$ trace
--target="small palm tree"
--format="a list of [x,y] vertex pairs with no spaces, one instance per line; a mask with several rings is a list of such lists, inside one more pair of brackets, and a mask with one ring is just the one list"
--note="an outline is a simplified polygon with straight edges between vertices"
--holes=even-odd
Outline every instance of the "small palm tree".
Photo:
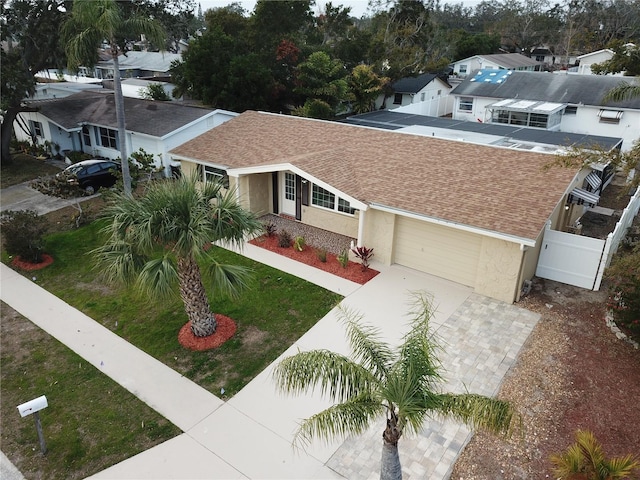
[[74,0],[70,16],[62,28],[62,35],[66,43],[67,64],[70,70],[75,71],[80,66],[94,66],[98,59],[98,48],[104,41],[108,42],[112,59],[114,63],[114,91],[119,148],[121,155],[124,190],[127,195],[131,194],[131,178],[129,168],[125,124],[125,114],[118,57],[128,41],[139,38],[141,33],[157,47],[164,47],[166,34],[161,24],[153,19],[136,14],[125,16],[115,0]]
[[262,226],[255,216],[240,206],[234,190],[225,191],[220,183],[200,183],[195,176],[184,176],[176,180],[165,180],[152,183],[140,199],[124,194],[117,194],[104,213],[109,222],[103,230],[108,236],[106,244],[92,251],[107,280],[133,284],[136,289],[155,298],[162,298],[179,290],[194,335],[201,337],[213,334],[218,326],[212,311],[203,285],[200,263],[208,265],[207,272],[214,281],[214,289],[225,294],[236,295],[246,286],[249,271],[242,267],[217,263],[212,253],[211,242],[222,242],[237,246],[242,245],[246,237],[261,232]]
[[333,406],[303,421],[296,433],[295,442],[307,442],[316,437],[327,440],[332,437],[363,433],[378,417],[386,416],[381,462],[381,480],[402,479],[402,474],[398,451],[398,442],[406,430],[416,434],[429,416],[438,415],[459,420],[469,425],[503,433],[509,432],[517,416],[510,403],[474,394],[441,393],[437,387],[440,381],[439,364],[435,355],[437,344],[428,326],[433,313],[431,300],[423,294],[415,294],[415,305],[413,310],[410,331],[404,336],[402,344],[395,350],[381,341],[379,331],[372,327],[360,324],[360,316],[347,309],[341,310],[341,318],[346,326],[348,339],[353,353],[351,358],[326,350],[306,351],[284,359],[275,367],[274,374],[278,388],[286,392],[297,394],[318,388],[335,402]]
[[575,435],[576,443],[570,446],[564,453],[551,456],[551,460],[554,465],[554,472],[560,480],[611,480],[628,478],[634,470],[640,467],[640,463],[631,455],[609,459],[606,458],[601,446],[591,431],[578,430]]

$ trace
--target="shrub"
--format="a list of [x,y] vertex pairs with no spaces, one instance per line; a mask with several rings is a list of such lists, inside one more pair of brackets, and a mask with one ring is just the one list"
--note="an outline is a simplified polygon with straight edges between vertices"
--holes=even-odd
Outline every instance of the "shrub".
[[615,256],[611,265],[605,272],[606,278],[610,284],[608,306],[611,310],[617,325],[628,333],[636,340],[640,340],[640,267],[640,246],[636,246],[631,253]]
[[359,258],[361,262],[363,271],[369,269],[369,262],[373,254],[373,248],[368,248],[364,246],[357,246],[351,249],[351,250],[357,258]]
[[40,217],[34,210],[23,210],[19,211],[7,211],[2,213],[0,224],[1,224],[6,249],[9,254],[19,256],[24,261],[32,263],[40,263],[42,260],[42,255],[44,246],[43,237],[47,229],[46,221],[44,217]]
[[294,242],[294,248],[298,251],[302,252],[304,249],[306,243],[304,237],[300,236],[296,236]]
[[292,240],[291,234],[285,230],[282,230],[278,235],[278,245],[283,248],[288,248],[291,246]]
[[264,224],[264,228],[266,236],[268,237],[272,237],[276,233],[277,229],[276,225],[272,222],[268,222]]
[[325,263],[326,263],[327,259],[327,250],[325,249],[316,249],[316,255],[320,262]]
[[343,268],[347,268],[349,261],[349,252],[347,249],[343,249],[336,257],[336,258],[339,263]]
[[80,197],[86,195],[86,192],[75,183],[68,182],[72,176],[62,171],[57,176],[45,177],[39,178],[31,182],[30,186],[35,189],[46,195],[55,196],[61,198],[71,198]]

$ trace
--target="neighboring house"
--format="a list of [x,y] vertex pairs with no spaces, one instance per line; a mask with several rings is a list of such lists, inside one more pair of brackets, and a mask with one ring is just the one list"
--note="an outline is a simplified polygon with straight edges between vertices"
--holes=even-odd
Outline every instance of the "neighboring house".
[[[612,59],[615,52],[610,49],[604,49],[578,56],[577,59],[579,65],[569,70],[570,73],[576,73],[580,75],[594,75],[590,67],[594,64],[599,64]],[[615,74],[610,74],[610,76],[624,76],[624,72],[619,72]],[[634,43],[627,43],[625,47],[635,47]]]
[[542,72],[506,72],[502,70],[483,70],[476,72],[454,88],[451,94],[455,99],[452,119],[486,123],[496,123],[515,126],[526,126],[542,130],[619,137],[623,139],[622,150],[629,150],[640,136],[640,98],[606,103],[602,101],[605,94],[622,81],[619,77],[588,75],[561,75]]
[[138,98],[144,98],[142,93],[146,91],[151,84],[160,84],[168,97],[173,101],[176,101],[173,97],[172,93],[176,86],[170,83],[151,80],[147,80],[135,78],[122,79],[121,86],[123,95],[127,97]]
[[[119,67],[122,79],[129,78],[142,78],[149,79],[155,77],[168,78],[172,62],[176,60],[181,60],[183,55],[166,52],[130,51],[125,54],[122,54],[118,57]],[[101,79],[113,79],[114,72],[113,61],[111,58],[100,62],[94,68],[95,72],[94,77]]]
[[543,67],[543,63],[518,53],[510,53],[508,54],[476,55],[455,62],[449,65],[453,68],[453,75],[458,77],[465,78],[477,69],[493,69],[517,71],[540,71]]
[[524,282],[535,274],[546,222],[559,229],[565,224],[565,206],[576,187],[581,187],[588,172],[562,168],[542,170],[552,158],[547,154],[482,145],[297,117],[247,111],[222,125],[183,144],[170,152],[172,159],[181,163],[183,173],[196,172],[204,179],[227,177],[246,208],[259,215],[270,213],[290,216],[303,223],[351,237],[360,245],[374,248],[375,260],[387,265],[400,264],[469,286],[478,293],[509,302],[518,299]]
[[[389,109],[393,109],[413,105],[417,113],[435,116],[442,116],[451,112],[451,108],[447,109],[447,99],[449,92],[452,88],[448,83],[435,74],[423,74],[416,77],[407,77],[399,80],[392,84],[392,89],[394,93],[392,99],[385,99]],[[377,108],[380,108],[383,103],[384,97],[382,96],[376,103]]]
[[66,97],[82,91],[98,91],[104,89],[100,83],[80,83],[64,81],[65,82],[38,83],[36,86],[35,93],[26,100],[31,101],[53,99]]
[[574,65],[578,58],[574,55],[556,55],[548,47],[537,47],[532,50],[529,57],[536,61],[542,63],[546,69],[547,68],[554,70],[561,68],[565,69],[570,65]]
[[[63,98],[33,102],[29,105],[38,108],[37,112],[21,112],[13,125],[17,140],[29,140],[32,133],[41,145],[46,141],[59,146],[60,151],[82,151],[97,157],[115,159],[120,157],[120,139],[118,135],[113,91],[102,90],[98,92],[82,92]],[[127,132],[126,137],[127,149],[130,154],[142,148],[148,153],[153,154],[157,166],[163,169],[166,175],[171,175],[171,168],[179,165],[170,163],[169,150],[223,123],[237,115],[231,112],[183,105],[173,102],[162,102],[129,98],[124,98]]]

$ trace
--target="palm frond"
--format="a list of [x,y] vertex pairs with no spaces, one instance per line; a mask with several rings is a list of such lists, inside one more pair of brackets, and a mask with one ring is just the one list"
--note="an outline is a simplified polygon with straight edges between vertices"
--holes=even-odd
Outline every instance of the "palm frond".
[[338,313],[342,321],[346,326],[348,340],[353,352],[355,359],[368,369],[381,381],[383,380],[388,373],[389,369],[394,357],[393,353],[389,346],[382,341],[379,329],[366,325],[360,323],[362,316],[345,306],[341,306]]
[[317,388],[323,395],[327,395],[333,401],[342,402],[363,394],[373,395],[379,388],[379,382],[367,369],[345,356],[326,350],[314,350],[299,353],[295,355],[284,359],[278,363],[273,372],[277,387],[281,390],[289,393],[296,394],[313,391]]
[[[521,420],[512,405],[508,402],[479,395],[466,393],[468,394],[441,394],[437,396],[438,403],[432,411],[447,418],[453,418],[476,429],[481,429],[500,434],[510,434]],[[432,403],[434,398],[425,398],[426,402]]]
[[132,282],[142,269],[147,260],[146,256],[138,254],[129,243],[113,238],[103,245],[89,252],[95,261],[95,267],[101,270],[100,274],[107,282],[114,283],[120,282],[126,284]]
[[640,463],[637,458],[629,454],[629,455],[614,458],[608,461],[608,475],[612,478],[625,478],[630,477],[635,470],[640,468]]
[[175,260],[167,254],[161,257],[149,260],[143,267],[136,280],[136,289],[150,298],[162,299],[176,295],[176,280],[178,276],[175,265]]
[[554,465],[553,470],[554,474],[560,479],[565,479],[570,478],[573,474],[583,472],[584,470],[584,458],[581,449],[577,444],[573,444],[562,454],[555,454],[550,456],[550,462]]
[[640,83],[622,82],[615,87],[607,92],[602,100],[604,104],[610,101],[624,101],[640,97]]
[[375,418],[381,416],[384,412],[384,406],[374,398],[367,395],[361,395],[342,403],[333,406],[303,421],[294,437],[294,445],[301,444],[307,445],[314,439],[329,441],[335,437],[343,438],[350,434],[360,434],[365,432]]
[[240,293],[247,289],[252,278],[252,270],[244,266],[236,265],[221,264],[213,259],[207,264],[207,274],[213,279],[214,289],[217,293],[230,298],[237,298]]

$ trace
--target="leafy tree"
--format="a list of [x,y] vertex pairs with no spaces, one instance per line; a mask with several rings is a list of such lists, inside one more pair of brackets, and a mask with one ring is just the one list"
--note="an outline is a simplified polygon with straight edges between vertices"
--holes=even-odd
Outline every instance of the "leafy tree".
[[206,272],[212,279],[217,293],[236,295],[247,285],[248,272],[244,267],[217,263],[211,249],[206,249],[213,242],[220,242],[238,246],[242,245],[246,236],[260,232],[262,227],[254,215],[242,208],[238,202],[234,190],[225,191],[220,183],[207,182],[202,185],[195,176],[184,176],[179,179],[153,182],[139,199],[119,193],[106,208],[105,215],[109,222],[103,230],[109,236],[105,244],[92,252],[107,279],[131,284],[142,293],[161,299],[179,290],[194,335],[201,337],[213,334],[217,326],[215,315],[211,310],[202,279],[200,263],[208,265]]
[[379,331],[370,326],[362,325],[354,312],[343,309],[342,314],[352,352],[351,357],[325,350],[305,351],[284,359],[275,368],[274,375],[277,386],[283,391],[295,394],[311,391],[317,388],[334,402],[333,406],[303,421],[296,434],[296,441],[309,442],[313,437],[328,440],[332,437],[363,433],[379,416],[386,416],[381,463],[381,479],[401,479],[402,475],[397,445],[405,431],[417,433],[426,419],[433,414],[460,420],[469,425],[503,433],[510,431],[517,414],[508,402],[468,393],[462,394],[440,393],[438,386],[440,381],[439,364],[435,355],[437,345],[429,327],[433,312],[431,301],[424,295],[416,294],[410,330],[404,337],[400,346],[394,349],[381,340]]
[[277,1],[265,0],[257,0],[251,19],[251,26],[250,30],[252,44],[257,51],[272,54],[283,39],[295,41],[303,39],[306,32],[312,25],[313,19],[311,8],[314,2],[313,0],[281,0]]
[[166,43],[163,49],[175,53],[179,53],[179,45],[181,40],[187,39],[204,26],[202,22],[194,14],[196,4],[195,0],[137,0],[133,1],[121,1],[120,5],[123,9],[123,17],[126,18],[135,14],[152,18],[161,24],[166,34]]
[[19,256],[23,260],[30,263],[41,263],[44,246],[43,237],[47,230],[47,224],[46,219],[33,210],[27,210],[13,211],[9,210],[1,213],[0,224],[2,228],[2,234],[6,250],[9,254]]
[[605,276],[609,284],[609,297],[608,306],[611,310],[616,324],[621,327],[636,340],[640,342],[640,246],[636,246],[632,252],[614,256],[612,263],[605,271]]
[[2,48],[0,62],[2,81],[0,96],[0,108],[2,120],[1,131],[1,156],[3,164],[11,162],[10,145],[14,120],[21,111],[34,111],[22,101],[35,92],[35,81],[34,74],[48,67],[56,67],[64,65],[64,52],[59,41],[58,27],[63,21],[67,14],[62,0],[13,0],[7,8],[4,1],[0,6],[0,16],[3,20],[2,27],[2,41],[6,42],[6,48]]
[[162,101],[168,101],[172,99],[169,96],[161,83],[151,83],[145,88],[140,89],[142,98],[151,100]]
[[575,433],[576,443],[572,445],[562,454],[552,455],[551,460],[554,465],[554,472],[559,480],[609,480],[629,478],[635,469],[640,468],[640,463],[631,455],[607,459],[600,444],[591,431],[579,430]]
[[348,88],[344,66],[340,60],[336,59],[331,59],[327,53],[319,51],[311,54],[306,61],[299,64],[297,71],[297,92],[312,99],[317,99],[322,101],[329,105],[332,109],[334,114],[339,104],[346,98]]
[[321,45],[326,46],[333,46],[346,37],[349,28],[353,26],[353,22],[350,16],[351,8],[339,5],[334,7],[332,2],[327,2],[324,9],[324,12],[319,15],[316,20],[316,29],[322,37]]
[[463,30],[458,30],[453,33],[455,40],[455,50],[454,61],[470,57],[474,55],[491,54],[497,52],[500,47],[500,37],[496,34],[487,34],[483,33],[475,34],[471,34]]
[[212,30],[218,28],[222,30],[227,35],[238,38],[244,38],[247,36],[249,27],[249,19],[245,15],[246,12],[239,3],[232,3],[224,7],[211,9],[205,12],[205,21],[207,30]]
[[383,93],[385,85],[390,81],[385,77],[380,77],[374,72],[372,67],[367,65],[358,65],[353,69],[351,74],[348,79],[349,91],[349,99],[351,102],[352,109],[356,114],[368,112],[374,109],[375,101],[379,95]]
[[237,112],[242,112],[249,109],[266,109],[269,104],[269,100],[272,93],[274,80],[271,71],[260,62],[260,56],[254,53],[235,57],[230,62],[228,75],[225,86],[220,95],[220,107]]
[[624,71],[627,76],[640,76],[640,47],[630,44],[624,44],[621,40],[617,40],[608,46],[615,52],[611,59],[598,64],[592,64],[591,69],[593,73],[603,75],[619,73]]
[[[116,0],[74,0],[71,15],[63,25],[62,31],[65,41],[68,67],[74,71],[80,66],[94,66],[98,59],[98,47],[106,40],[109,45],[109,49],[114,65],[114,89],[119,145],[122,159],[128,159],[126,139],[124,101],[122,92],[118,56],[125,51],[128,43],[138,38],[140,34],[144,34],[148,41],[160,48],[164,47],[166,36],[159,22],[139,14],[134,14],[125,17]],[[122,161],[122,170],[125,195],[131,195],[131,178],[128,162]]]

